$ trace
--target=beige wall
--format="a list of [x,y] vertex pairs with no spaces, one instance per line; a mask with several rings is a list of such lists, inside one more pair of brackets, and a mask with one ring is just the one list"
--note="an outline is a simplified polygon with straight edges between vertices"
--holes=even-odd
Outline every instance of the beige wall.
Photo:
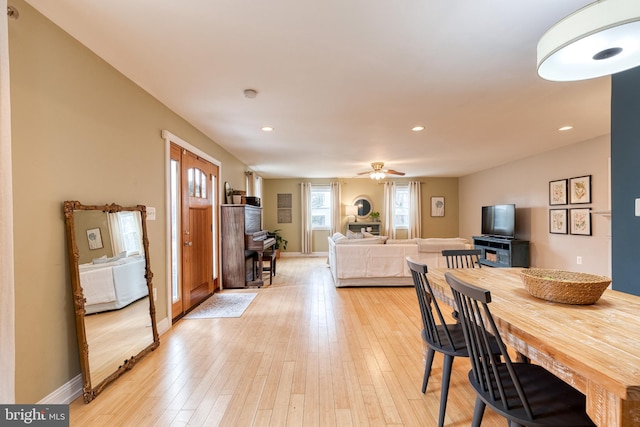
[[[300,193],[300,183],[304,181],[316,184],[328,184],[333,181],[329,179],[297,179],[265,179],[263,187],[263,219],[264,227],[269,230],[280,229],[283,237],[289,241],[286,252],[301,252]],[[415,178],[422,183],[421,190],[422,206],[422,237],[458,237],[458,213],[459,209],[458,194],[458,178]],[[382,212],[384,193],[383,186],[370,179],[338,179],[342,184],[341,188],[342,204],[351,204],[360,196],[367,196],[372,202],[372,210]],[[277,193],[291,193],[293,202],[292,223],[284,224],[277,222]],[[430,201],[432,196],[445,196],[445,217],[430,217]],[[313,235],[313,252],[328,252],[326,237],[330,235],[328,231],[315,231]],[[346,226],[347,219],[343,209],[340,229],[343,233]],[[408,182],[408,179],[395,179],[396,182]],[[398,238],[407,237],[400,234]]]
[[[109,223],[107,213],[100,211],[78,211],[74,213],[74,221],[76,245],[78,249],[78,264],[90,263],[94,259],[104,256],[111,257],[118,255],[113,253],[113,249],[111,244]],[[90,249],[87,235],[87,231],[98,228],[100,231],[103,247],[98,249]]]
[[[156,207],[157,220],[148,222],[151,266],[158,294],[157,309],[159,319],[166,319],[166,282],[165,149],[160,130],[166,129],[222,162],[220,182],[228,181],[233,188],[244,189],[246,166],[20,0],[14,0],[20,11],[20,20],[9,22],[13,148],[16,320],[16,397],[18,403],[35,403],[79,374],[79,367],[62,210],[63,200],[78,200],[86,204],[118,203],[124,205],[142,204]],[[608,265],[608,226],[606,218],[594,218],[594,237],[549,235],[548,230],[548,180],[593,174],[593,208],[607,208],[609,140],[601,138],[462,178],[423,178],[423,237],[471,236],[479,232],[480,205],[513,202],[520,207],[521,236],[532,240],[532,258],[535,265],[605,273]],[[264,226],[268,229],[281,228],[290,252],[300,252],[300,179],[264,181]],[[368,179],[343,179],[342,197],[346,204],[360,195],[370,196],[375,210],[382,210],[383,187]],[[293,193],[293,224],[278,224],[276,203],[277,193]],[[429,217],[430,196],[445,196],[445,217]],[[325,236],[318,236],[314,251],[327,251]],[[582,255],[584,262],[582,269],[575,265],[575,255]],[[326,185],[330,180],[309,180]]]
[[[592,236],[549,234],[549,181],[592,174],[592,204],[586,205],[555,206],[553,208],[590,207],[595,211],[609,210],[609,180],[610,137],[608,135],[588,141],[568,146],[478,173],[460,178],[460,235],[469,238],[480,233],[481,206],[502,203],[515,203],[517,207],[517,237],[524,240],[531,240],[531,265],[538,267],[564,269],[611,276],[610,263],[610,219],[601,215],[592,215]],[[576,263],[577,256],[582,256],[582,266]]]
[[12,1],[20,10],[20,19],[9,23],[13,150],[16,320],[16,398],[18,403],[36,403],[80,373],[62,210],[62,201],[78,200],[86,204],[118,203],[124,205],[142,204],[156,207],[157,220],[148,222],[151,268],[154,274],[154,286],[158,288],[157,315],[159,320],[166,319],[166,301],[165,170],[165,147],[160,130],[167,129],[223,163],[221,182],[228,180],[234,188],[244,188],[244,165],[205,136],[38,13],[23,1]]

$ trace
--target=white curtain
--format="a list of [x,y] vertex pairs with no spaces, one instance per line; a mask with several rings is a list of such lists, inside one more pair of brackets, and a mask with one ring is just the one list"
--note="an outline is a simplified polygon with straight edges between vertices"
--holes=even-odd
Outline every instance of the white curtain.
[[409,182],[409,197],[410,205],[408,239],[421,238],[421,186],[420,182]]
[[117,212],[108,214],[109,231],[113,254],[115,256],[126,250],[130,256],[132,252],[136,252],[140,255],[144,255],[144,248],[142,242],[142,216],[137,212]]
[[109,213],[108,218],[110,238],[113,252],[112,255],[114,256],[121,253],[125,248],[120,226],[119,222],[118,213]]
[[249,171],[245,172],[246,180],[246,196],[252,196],[262,198],[262,178],[254,172]]
[[396,239],[396,233],[394,223],[395,191],[395,184],[392,182],[384,182],[384,200],[383,205],[384,227],[384,233],[389,236],[390,239]]
[[[1,19],[0,30],[0,344],[0,402],[4,404],[15,404],[15,316],[13,226],[12,179],[11,144],[10,84],[9,75],[8,20],[6,15]],[[7,11],[7,0],[0,0],[0,10]]]
[[338,182],[332,182],[331,185],[331,236],[335,233],[340,231],[341,227],[341,184]]
[[312,254],[312,231],[311,208],[311,183],[301,183],[301,252],[304,254]]

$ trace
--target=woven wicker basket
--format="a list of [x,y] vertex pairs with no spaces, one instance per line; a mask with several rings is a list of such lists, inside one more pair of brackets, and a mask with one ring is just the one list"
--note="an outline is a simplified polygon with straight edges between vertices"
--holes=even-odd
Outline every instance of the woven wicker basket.
[[533,296],[544,300],[568,304],[578,304],[582,305],[593,304],[601,297],[604,291],[611,282],[610,278],[590,274],[550,269],[540,269],[533,268],[521,271],[521,277],[528,292]]

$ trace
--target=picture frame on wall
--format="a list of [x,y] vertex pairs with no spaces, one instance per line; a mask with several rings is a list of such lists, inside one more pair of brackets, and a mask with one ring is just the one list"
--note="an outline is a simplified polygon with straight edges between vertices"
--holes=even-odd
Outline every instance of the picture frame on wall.
[[549,209],[549,232],[553,234],[568,234],[568,224],[567,209]]
[[584,235],[591,236],[591,208],[575,208],[570,210],[570,234],[575,235]]
[[582,176],[569,179],[570,204],[586,204],[591,203],[591,175]]
[[568,180],[566,179],[560,179],[562,180],[549,181],[549,205],[566,205],[568,202],[567,190]]
[[431,197],[431,216],[434,217],[444,217],[445,215],[445,198],[442,196],[434,196],[436,197]]
[[89,250],[102,249],[103,245],[100,228],[95,228],[86,230],[88,242]]

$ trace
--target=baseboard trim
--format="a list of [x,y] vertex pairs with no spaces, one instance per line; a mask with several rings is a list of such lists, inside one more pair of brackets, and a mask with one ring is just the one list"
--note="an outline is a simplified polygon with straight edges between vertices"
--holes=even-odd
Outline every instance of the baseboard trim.
[[300,252],[282,252],[281,250],[280,255],[282,257],[319,257],[328,256],[328,252],[315,252],[308,254],[303,254]]
[[167,332],[171,329],[172,323],[167,317],[164,318],[157,322],[157,327],[159,336],[160,335],[162,335]]
[[82,374],[79,374],[63,385],[42,399],[36,404],[69,404],[82,395]]
[[[38,404],[69,404],[82,395],[82,374],[79,374],[63,385],[39,401]],[[167,317],[157,323],[158,330],[158,334],[161,335],[167,332],[171,327],[171,323]]]

